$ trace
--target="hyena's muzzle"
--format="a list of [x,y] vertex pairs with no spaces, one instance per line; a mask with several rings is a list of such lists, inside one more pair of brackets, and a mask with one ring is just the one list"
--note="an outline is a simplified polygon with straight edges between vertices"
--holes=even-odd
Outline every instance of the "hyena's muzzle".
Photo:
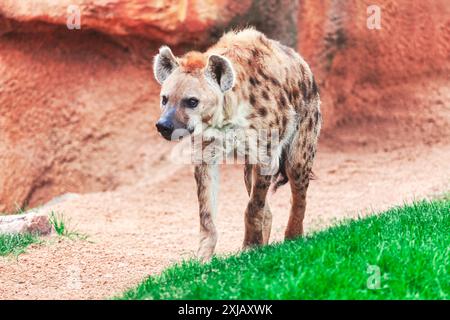
[[167,140],[178,140],[183,137],[189,134],[191,132],[187,128],[187,126],[181,122],[176,118],[176,107],[169,107],[161,116],[157,122],[156,127],[159,133]]

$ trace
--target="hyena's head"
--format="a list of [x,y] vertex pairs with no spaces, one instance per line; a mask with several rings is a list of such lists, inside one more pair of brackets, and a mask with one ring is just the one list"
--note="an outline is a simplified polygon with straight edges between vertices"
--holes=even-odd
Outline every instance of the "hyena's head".
[[168,47],[162,46],[154,60],[153,70],[155,78],[161,85],[160,101],[162,113],[160,118],[156,124],[157,129],[165,139],[170,140],[179,138],[205,126],[213,125],[222,115],[224,93],[233,87],[235,80],[235,76],[231,62],[225,57],[218,55],[209,55],[198,52],[190,52],[180,58],[176,58]]

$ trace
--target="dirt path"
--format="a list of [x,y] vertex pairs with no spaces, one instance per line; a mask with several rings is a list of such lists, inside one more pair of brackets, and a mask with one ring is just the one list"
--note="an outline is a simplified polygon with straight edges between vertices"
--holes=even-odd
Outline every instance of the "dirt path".
[[[197,244],[198,224],[194,183],[191,167],[172,168],[167,177],[144,177],[140,183],[110,192],[77,195],[47,209],[62,212],[71,222],[71,227],[90,236],[90,241],[61,240],[54,236],[47,240],[52,244],[34,246],[16,260],[0,259],[0,299],[86,299],[108,298],[136,284],[148,275],[156,273],[177,260],[193,257]],[[359,213],[365,214],[414,199],[438,194],[443,191],[450,190],[450,172],[448,164],[450,157],[450,145],[439,144],[428,147],[410,147],[384,152],[334,152],[327,147],[320,149],[315,169],[318,180],[313,181],[309,192],[307,214],[305,224],[307,232],[323,228],[340,219],[356,217]],[[242,177],[242,169],[237,166],[222,167],[218,223],[219,237],[218,252],[223,253],[239,250],[243,236],[243,213],[247,198]],[[281,241],[287,219],[289,200],[288,188],[283,187],[270,199],[274,217],[272,241]]]
[[[70,229],[89,235],[89,241],[61,239],[55,236],[46,239],[47,244],[33,246],[15,260],[8,258],[0,258],[0,299],[98,299],[112,297],[135,285],[150,274],[155,274],[174,262],[193,256],[197,248],[198,224],[195,186],[191,166],[175,166],[168,161],[167,154],[172,146],[154,134],[142,154],[146,161],[139,166],[143,177],[138,183],[121,187],[113,191],[63,197],[60,202],[44,208],[45,212],[56,211],[62,213],[70,222]],[[367,112],[386,116],[375,121],[359,120],[359,128],[356,122],[322,134],[314,170],[318,179],[312,182],[309,190],[305,227],[306,232],[322,229],[344,218],[353,218],[409,201],[439,194],[450,191],[450,91],[447,78],[443,83],[422,82],[415,86],[385,89],[383,95],[389,96],[397,90],[413,95],[417,103],[405,106],[402,100],[390,100],[384,111],[371,107]],[[218,253],[234,252],[240,249],[244,231],[243,214],[248,199],[243,180],[243,170],[238,166],[223,166],[222,170],[217,227],[219,231]],[[288,218],[289,200],[289,189],[286,185],[270,198],[273,215],[273,229],[271,241],[280,241]]]

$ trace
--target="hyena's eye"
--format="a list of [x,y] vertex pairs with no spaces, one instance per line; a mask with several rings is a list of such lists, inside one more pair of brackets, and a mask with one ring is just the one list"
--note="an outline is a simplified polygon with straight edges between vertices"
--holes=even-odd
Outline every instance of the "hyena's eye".
[[188,98],[190,99],[186,99],[185,103],[186,107],[190,108],[194,108],[198,106],[199,100],[195,98]]
[[164,95],[163,97],[162,95],[161,101],[162,105],[166,105],[168,101],[168,97]]

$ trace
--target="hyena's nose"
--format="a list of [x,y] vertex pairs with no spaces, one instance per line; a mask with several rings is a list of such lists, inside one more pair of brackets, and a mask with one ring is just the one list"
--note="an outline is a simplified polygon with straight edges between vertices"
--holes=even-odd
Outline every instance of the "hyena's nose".
[[170,121],[163,119],[164,120],[159,120],[156,124],[157,131],[160,132],[163,137],[167,139],[170,139],[173,131],[174,129],[173,123]]

